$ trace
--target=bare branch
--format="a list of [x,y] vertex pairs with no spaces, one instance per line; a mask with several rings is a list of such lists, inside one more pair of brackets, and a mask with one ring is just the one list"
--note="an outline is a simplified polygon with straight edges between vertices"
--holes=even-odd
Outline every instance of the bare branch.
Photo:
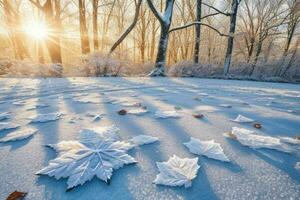
[[134,18],[131,24],[127,29],[119,38],[113,45],[110,50],[109,53],[110,55],[117,47],[126,37],[132,30],[136,24],[138,20],[139,13],[141,5],[141,4],[143,0],[139,0],[136,6],[136,9]]
[[40,3],[39,1],[38,1],[28,0],[39,9],[43,9],[43,7]]
[[160,22],[160,23],[164,23],[164,21],[162,16],[155,7],[152,2],[152,0],[147,0],[147,2],[150,8],[154,15]]
[[221,14],[225,15],[226,16],[230,16],[231,14],[232,13],[224,12],[216,8],[215,7],[203,2],[202,3],[202,4],[216,11]]
[[210,25],[200,22],[194,22],[181,26],[170,29],[169,32],[170,33],[174,31],[180,30],[186,28],[191,27],[189,26],[200,25],[205,26],[213,30],[219,34],[221,36],[232,37],[234,37],[226,34],[221,33],[219,30],[218,30]]

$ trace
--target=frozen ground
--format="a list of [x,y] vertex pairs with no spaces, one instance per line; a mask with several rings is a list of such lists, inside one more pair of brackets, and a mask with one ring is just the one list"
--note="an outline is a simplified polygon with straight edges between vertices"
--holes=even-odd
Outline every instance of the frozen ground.
[[[112,199],[229,199],[300,199],[300,172],[295,169],[295,164],[300,161],[300,151],[290,154],[284,153],[273,150],[254,150],[244,146],[236,141],[224,138],[222,134],[229,131],[235,126],[253,129],[252,125],[240,124],[230,121],[239,114],[257,120],[264,127],[258,131],[262,135],[295,137],[300,134],[300,85],[241,81],[171,78],[66,78],[64,79],[0,79],[0,113],[11,112],[11,118],[0,121],[20,123],[21,127],[33,127],[38,129],[38,133],[25,140],[5,143],[0,143],[0,199],[4,199],[15,190],[28,192],[26,199],[34,200],[47,199],[86,199],[90,200],[97,199],[105,200]],[[48,165],[49,161],[57,156],[54,150],[43,146],[61,141],[76,139],[81,128],[85,128],[113,124],[120,128],[120,137],[126,139],[142,134],[158,137],[160,142],[134,149],[129,154],[136,158],[138,164],[128,165],[115,171],[110,186],[96,178],[66,193],[66,179],[57,180],[52,177],[33,175],[39,170]],[[165,161],[174,154],[181,157],[195,158],[182,143],[189,141],[190,136],[204,140],[212,139],[220,143],[231,162],[227,163],[217,161],[204,157],[199,157],[198,163],[201,167],[190,188],[178,187],[158,186],[152,183],[158,173],[156,161]],[[116,113],[127,104],[135,101],[140,102],[148,108],[150,112],[140,116],[130,115],[121,116]],[[37,114],[59,112],[64,114],[59,120],[43,123],[28,124],[30,118]],[[176,119],[156,119],[153,114],[158,110],[174,110],[174,106],[183,108],[177,112],[183,117]],[[196,111],[205,115],[204,119],[197,119],[192,116]],[[97,121],[93,121],[93,114],[104,114],[103,118]],[[0,131],[0,137],[4,137],[10,130]],[[225,108],[219,104],[229,104],[233,108]],[[113,104],[110,100],[116,100]]]

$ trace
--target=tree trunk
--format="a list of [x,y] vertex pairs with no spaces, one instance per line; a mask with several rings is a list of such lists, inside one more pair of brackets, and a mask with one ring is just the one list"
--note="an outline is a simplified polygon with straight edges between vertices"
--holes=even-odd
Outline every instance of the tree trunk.
[[289,69],[293,64],[296,58],[296,55],[298,47],[300,43],[300,37],[298,37],[295,45],[295,48],[289,61],[283,68],[283,70],[281,70],[280,75],[280,76],[284,76]]
[[234,35],[236,28],[236,23],[238,7],[239,3],[238,0],[233,0],[232,3],[231,7],[230,24],[230,28],[229,35],[227,43],[227,47],[225,59],[224,64],[224,74],[225,76],[228,75],[231,62],[233,49]]
[[262,49],[263,41],[261,37],[259,39],[257,48],[255,56],[254,61],[251,66],[251,70],[250,71],[249,76],[253,76],[252,75],[255,69],[258,59]]
[[[195,31],[196,35],[195,39],[194,54],[194,63],[198,64],[199,62],[200,46],[200,40],[201,30],[201,26],[202,25],[199,24],[195,25]],[[201,22],[201,10],[202,0],[197,0],[197,3],[196,8],[197,6],[196,15],[196,20],[197,22]]]
[[60,10],[59,1],[55,0],[55,7],[56,13],[54,14],[53,6],[54,6],[52,1],[51,0],[47,0],[44,5],[43,7],[43,11],[45,15],[47,25],[53,30],[54,34],[50,33],[47,37],[46,43],[47,45],[48,50],[52,63],[62,63],[61,51],[60,40],[59,32],[60,22]]
[[90,49],[89,42],[88,34],[86,20],[86,11],[85,0],[79,0],[79,16],[80,28],[80,32],[81,46],[82,52],[83,54],[87,54],[90,53]]
[[[162,26],[161,28],[160,39],[159,41],[157,54],[155,63],[155,67],[157,71],[157,74],[164,74],[165,70],[166,58],[168,42],[168,38],[169,34],[168,35],[169,26]],[[155,75],[154,73],[153,75]]]
[[93,23],[92,21],[93,25],[93,38],[94,50],[98,50],[99,48],[98,30],[98,12],[99,0],[93,0]]

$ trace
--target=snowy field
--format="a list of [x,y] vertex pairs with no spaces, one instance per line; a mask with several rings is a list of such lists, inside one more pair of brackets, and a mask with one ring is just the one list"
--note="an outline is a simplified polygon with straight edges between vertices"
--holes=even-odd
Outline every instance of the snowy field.
[[[28,193],[25,199],[31,200],[52,199],[58,200],[73,199],[89,200],[128,199],[188,199],[300,199],[300,168],[296,166],[300,159],[299,143],[292,139],[300,135],[300,85],[226,80],[216,80],[185,78],[72,78],[50,79],[0,79],[0,146],[0,199],[4,199],[12,192],[16,190]],[[46,146],[48,144],[56,144],[62,141],[78,140],[79,132],[83,129],[113,125],[119,127],[119,140],[128,141],[135,136],[142,135],[157,137],[159,141],[133,148],[127,151],[137,162],[113,171],[109,185],[96,177],[67,192],[67,178],[56,179],[46,175],[36,175],[37,172],[49,165],[50,161],[60,156],[55,150]],[[156,162],[165,162],[174,155],[183,158],[198,158],[199,169],[189,188],[154,184],[154,180],[159,173]],[[220,144],[230,162],[225,162],[192,153],[183,143],[188,143],[191,137],[204,141],[213,140]],[[223,134],[231,131],[232,127],[239,127],[255,131],[255,135],[273,137],[263,145],[270,145],[274,149],[254,148],[258,141],[252,140],[252,146],[241,138],[235,139],[224,137]],[[272,146],[280,137],[289,137],[296,145],[282,139],[278,145]],[[14,132],[21,133],[16,137],[17,141],[4,141]],[[127,110],[127,115],[117,114],[120,109]],[[254,128],[252,120],[261,125],[260,129]],[[239,115],[246,117],[239,118],[240,122],[231,121]],[[281,148],[290,149],[289,153],[280,151]],[[159,114],[165,117],[170,114],[169,118],[159,118]],[[164,111],[173,111],[168,113],[160,113]]]

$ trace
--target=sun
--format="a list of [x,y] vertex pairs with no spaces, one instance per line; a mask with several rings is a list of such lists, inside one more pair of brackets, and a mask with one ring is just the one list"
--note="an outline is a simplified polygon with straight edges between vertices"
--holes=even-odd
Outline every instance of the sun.
[[24,26],[24,30],[27,35],[31,37],[32,37],[37,40],[41,40],[46,38],[48,34],[48,30],[45,24],[40,22],[29,22],[31,23],[26,23]]

